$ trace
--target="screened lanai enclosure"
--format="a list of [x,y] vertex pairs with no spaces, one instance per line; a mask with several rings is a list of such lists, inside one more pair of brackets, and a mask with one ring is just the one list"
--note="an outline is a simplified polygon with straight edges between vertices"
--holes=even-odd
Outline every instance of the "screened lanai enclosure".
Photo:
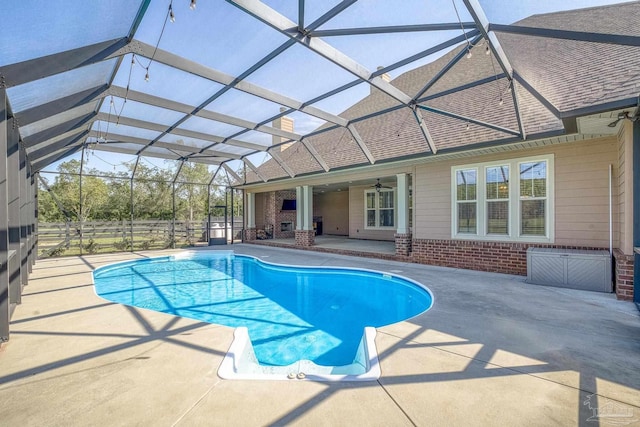
[[[37,258],[239,242],[247,225],[245,203],[250,187],[308,177],[321,177],[345,170],[460,153],[547,138],[559,138],[603,121],[631,119],[639,97],[628,95],[637,75],[638,25],[621,30],[607,19],[606,10],[596,15],[604,30],[590,32],[588,22],[512,22],[525,18],[511,2],[472,0],[401,0],[393,1],[341,0],[168,0],[34,1],[3,3],[0,13],[0,339],[7,340],[10,314]],[[589,76],[590,55],[569,58],[572,49],[550,54],[559,42],[601,47],[602,58],[632,57],[633,68],[612,86],[604,85],[596,101],[575,88]],[[564,55],[581,70],[539,68]],[[536,56],[517,55],[519,46],[537,46],[529,42],[544,43],[549,50]],[[628,16],[638,16],[638,2],[630,2]],[[375,177],[368,177],[360,184],[375,187]],[[599,130],[577,132],[590,137],[603,133]],[[525,11],[547,11],[528,5]]]
[[[107,252],[174,248],[188,246],[230,243],[241,240],[242,222],[242,191],[219,183],[204,164],[164,161],[159,166],[139,156],[136,161],[113,164],[89,148],[81,152],[80,162],[74,159],[61,161],[56,172],[43,171],[37,176],[38,194],[38,258],[54,256],[92,254]],[[113,167],[111,171],[86,166],[97,161]]]

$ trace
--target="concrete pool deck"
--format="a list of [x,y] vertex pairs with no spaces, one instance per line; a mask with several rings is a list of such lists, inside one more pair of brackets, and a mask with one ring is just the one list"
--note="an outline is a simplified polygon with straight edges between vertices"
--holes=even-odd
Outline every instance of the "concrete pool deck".
[[177,252],[163,251],[70,257],[38,261],[11,321],[11,340],[0,348],[0,425],[40,426],[45,425],[240,425],[377,425],[386,426],[419,425],[605,425],[614,420],[619,425],[640,425],[640,316],[633,303],[617,301],[614,295],[530,285],[521,277],[313,252],[241,244],[215,248],[235,251],[277,263],[358,267],[398,273],[426,284],[436,296],[433,309],[414,319],[379,329],[376,339],[383,374],[378,381],[359,383],[322,383],[306,381],[253,381],[221,380],[216,372],[232,340],[233,329],[112,303],[96,296],[91,281],[91,269],[113,262]]

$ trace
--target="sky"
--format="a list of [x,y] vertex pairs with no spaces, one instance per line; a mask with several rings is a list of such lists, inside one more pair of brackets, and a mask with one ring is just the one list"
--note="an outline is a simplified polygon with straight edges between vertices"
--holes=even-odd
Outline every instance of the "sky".
[[[199,0],[194,11],[189,9],[189,0],[173,0],[174,21],[164,24],[170,0],[152,0],[134,38],[153,45],[159,42],[160,48],[233,76],[243,73],[270,51],[281,45],[287,38],[222,0]],[[42,55],[47,48],[62,50],[111,38],[116,34],[126,34],[136,11],[130,0],[93,1],[57,0],[65,6],[58,8],[43,0],[13,0],[6,10],[7,22],[24,22],[24,13],[32,13],[36,16],[23,31],[48,31],[49,45],[40,43],[41,37],[26,42],[23,34],[16,34],[0,29],[0,52],[7,52],[4,61],[12,62]],[[353,75],[299,45],[295,45],[247,77],[247,81],[301,101],[307,101],[355,79]],[[441,22],[457,22],[456,7],[462,21],[473,21],[461,0],[360,0],[318,29],[421,24]],[[115,78],[113,84],[195,106],[206,100],[223,86],[140,57],[133,67],[128,54]],[[393,63],[461,33],[453,31],[329,37],[325,41],[370,70]],[[606,0],[478,0],[491,23],[509,24],[531,15],[622,2]],[[280,105],[231,89],[205,108],[225,114],[259,122],[279,113]],[[101,111],[106,113],[120,111],[125,116],[172,124],[182,115],[145,108],[141,105],[116,99],[114,105],[104,102]],[[362,83],[349,90],[313,105],[337,115],[369,93],[369,85]],[[229,137],[240,129],[234,126],[193,118],[181,125],[187,129]],[[340,2],[336,0],[307,0],[305,4],[305,26]],[[298,19],[298,0],[263,0],[266,4],[294,22]],[[98,151],[90,167],[109,170],[132,158]],[[297,112],[292,115],[295,121],[295,131],[304,134],[323,124],[319,119]],[[272,138],[258,132],[251,132],[238,138],[268,146]],[[445,52],[441,52],[391,72],[392,78],[408,70],[432,61]],[[64,24],[70,10],[76,13],[78,25],[71,28]],[[153,132],[141,131],[135,136],[149,139],[155,136]],[[264,160],[264,153],[250,158],[255,164]],[[149,81],[144,80],[148,65]],[[147,159],[155,164],[163,164],[157,160]],[[102,131],[107,125],[100,123]]]

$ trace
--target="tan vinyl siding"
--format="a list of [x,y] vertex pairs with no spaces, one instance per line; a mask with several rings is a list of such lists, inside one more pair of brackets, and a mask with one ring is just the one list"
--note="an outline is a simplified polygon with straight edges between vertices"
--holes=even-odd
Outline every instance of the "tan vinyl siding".
[[451,171],[452,161],[427,165],[417,166],[413,183],[415,220],[413,230],[413,237],[421,239],[451,239]]
[[372,188],[369,186],[353,186],[349,188],[349,237],[352,238],[374,240],[385,240],[394,241],[395,229],[391,230],[377,230],[365,229],[364,210],[365,191]]
[[340,192],[334,192],[323,194],[316,194],[314,197],[314,217],[321,216],[323,223],[323,235],[336,235],[347,236],[349,233],[349,191],[342,191]]
[[624,230],[625,218],[625,156],[626,152],[625,148],[625,128],[623,124],[618,135],[618,218],[617,216],[620,226],[618,229],[618,237],[620,244],[620,248],[623,252],[626,245],[626,238]]
[[[554,154],[555,239],[553,243],[559,245],[609,247],[609,186],[608,170],[609,164],[613,165],[614,188],[617,188],[618,147],[616,138],[613,137],[492,155],[488,155],[437,164],[428,164],[417,166],[414,180],[415,196],[415,215],[414,238],[423,239],[451,239],[451,166],[461,165],[549,154]],[[617,196],[614,190],[614,219],[617,214]],[[618,245],[618,236],[614,233],[614,247]],[[618,228],[618,221],[614,221],[614,230]]]
[[[555,207],[556,223],[555,244],[584,246],[609,247],[609,165],[614,165],[613,178],[617,175],[617,139],[609,138],[566,145],[555,149]],[[614,247],[619,243],[614,240]],[[575,208],[581,209],[576,212]]]

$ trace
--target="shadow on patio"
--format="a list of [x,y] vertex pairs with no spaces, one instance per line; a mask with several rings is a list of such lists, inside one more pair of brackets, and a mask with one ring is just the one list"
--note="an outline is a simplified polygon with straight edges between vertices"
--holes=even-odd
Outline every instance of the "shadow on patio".
[[507,424],[512,425],[603,425],[612,420],[629,424],[640,420],[640,320],[632,304],[615,301],[610,295],[524,285],[520,277],[462,271],[385,261],[279,249],[253,245],[233,245],[236,252],[293,264],[347,266],[397,271],[430,287],[436,297],[433,309],[413,319],[379,329],[376,341],[381,360],[382,376],[378,381],[362,383],[318,383],[302,381],[224,381],[215,374],[232,338],[232,329],[106,302],[92,290],[90,270],[102,264],[143,256],[139,254],[117,254],[39,261],[12,323],[13,338],[0,352],[0,409],[4,423],[25,425],[46,424],[84,425],[108,418],[112,424],[173,424],[282,425],[286,424],[483,425]]

